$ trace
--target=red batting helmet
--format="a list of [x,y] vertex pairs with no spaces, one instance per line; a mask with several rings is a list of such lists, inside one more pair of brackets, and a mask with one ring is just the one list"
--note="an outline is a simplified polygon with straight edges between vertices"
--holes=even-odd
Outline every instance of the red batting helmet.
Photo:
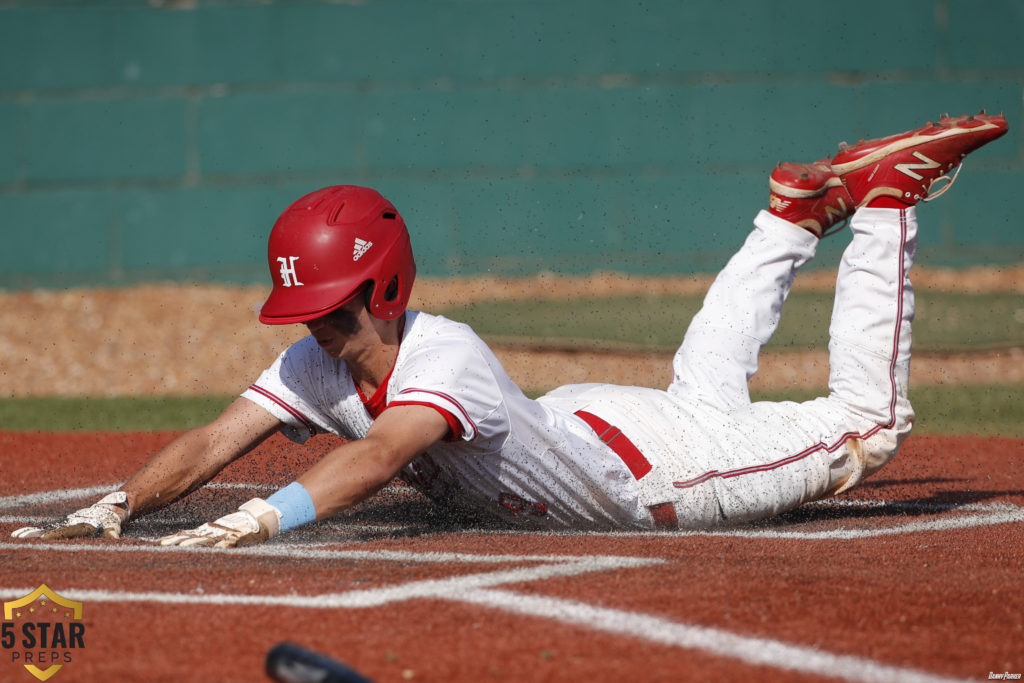
[[368,302],[368,311],[377,318],[392,319],[402,314],[408,303],[416,271],[408,232],[403,220],[393,205],[375,190],[354,186],[331,186],[303,196],[283,212],[273,227],[268,244],[268,262],[274,284],[272,292],[262,308],[259,318],[265,324],[282,324],[308,321],[333,311],[359,294],[368,282],[372,288]]

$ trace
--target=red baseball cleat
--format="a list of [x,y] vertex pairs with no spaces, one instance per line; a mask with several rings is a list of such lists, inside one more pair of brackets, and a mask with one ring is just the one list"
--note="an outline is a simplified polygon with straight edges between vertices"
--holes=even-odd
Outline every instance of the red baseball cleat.
[[810,164],[780,163],[771,174],[770,182],[769,212],[808,230],[820,238],[828,234],[828,229],[849,216],[854,207],[852,198],[840,179],[833,171],[827,158]]
[[[958,166],[967,154],[1006,133],[1009,126],[1004,116],[987,116],[982,109],[980,114],[955,118],[944,115],[936,122],[908,132],[858,143],[852,146],[841,142],[838,153],[831,161],[832,169],[844,182],[858,208],[866,205],[894,208],[903,208],[936,198],[950,188],[956,176],[946,175]],[[942,179],[946,183],[935,192],[931,191],[934,184]]]

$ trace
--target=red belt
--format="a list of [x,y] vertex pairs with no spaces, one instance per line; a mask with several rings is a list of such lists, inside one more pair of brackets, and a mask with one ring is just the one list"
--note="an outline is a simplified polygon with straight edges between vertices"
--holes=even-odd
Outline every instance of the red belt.
[[[574,413],[591,427],[601,440],[605,443],[617,454],[638,481],[651,471],[652,467],[647,459],[622,431],[592,413],[581,410]],[[648,508],[654,518],[656,528],[663,529],[678,529],[678,521],[674,506],[670,503],[665,503]]]

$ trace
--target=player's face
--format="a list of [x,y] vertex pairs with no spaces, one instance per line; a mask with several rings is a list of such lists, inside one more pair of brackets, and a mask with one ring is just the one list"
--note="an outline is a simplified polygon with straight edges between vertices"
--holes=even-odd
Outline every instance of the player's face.
[[363,296],[357,298],[328,314],[305,323],[311,334],[316,340],[319,346],[330,356],[337,358],[343,358],[346,351],[359,344],[364,337],[367,326],[367,314],[363,302]]

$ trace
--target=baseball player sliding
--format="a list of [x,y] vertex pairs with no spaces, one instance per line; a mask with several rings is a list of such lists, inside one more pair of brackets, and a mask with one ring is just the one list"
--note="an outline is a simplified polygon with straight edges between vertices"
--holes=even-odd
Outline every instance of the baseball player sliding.
[[[484,342],[465,324],[406,308],[416,272],[408,232],[396,208],[373,189],[351,186],[326,187],[299,199],[282,213],[269,237],[268,258],[274,287],[259,316],[264,324],[305,324],[310,334],[290,347],[212,423],[186,432],[166,446],[114,493],[48,527],[18,529],[14,537],[47,539],[94,535],[118,538],[126,522],[192,492],[278,430],[300,443],[324,431],[348,438],[289,485],[265,499],[251,499],[231,514],[159,540],[164,545],[231,547],[263,541],[301,525],[331,517],[377,492],[397,475],[440,504],[463,503],[531,528],[638,529],[708,528],[765,518],[854,487],[890,460],[910,431],[914,415],[907,397],[914,297],[908,276],[917,243],[916,204],[948,189],[965,155],[1006,133],[1006,119],[982,114],[942,119],[909,132],[841,147],[836,157],[807,164],[780,164],[770,176],[769,209],[756,215],[753,231],[715,280],[673,360],[674,378],[666,390],[594,383],[561,387],[535,400],[525,397]],[[830,394],[809,402],[751,403],[747,382],[757,369],[759,351],[773,334],[796,271],[814,256],[821,235],[848,217],[852,235],[839,267],[830,333]]]

